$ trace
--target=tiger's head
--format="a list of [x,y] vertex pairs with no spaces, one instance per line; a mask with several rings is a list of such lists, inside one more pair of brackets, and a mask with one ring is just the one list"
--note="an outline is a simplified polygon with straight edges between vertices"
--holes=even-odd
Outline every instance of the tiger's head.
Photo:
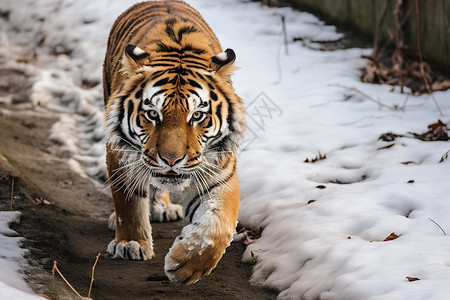
[[112,151],[116,150],[121,153],[120,163],[128,172],[129,181],[139,187],[142,181],[131,178],[148,178],[148,182],[157,188],[172,191],[179,191],[189,186],[192,180],[197,180],[202,186],[202,176],[219,176],[223,169],[216,165],[225,156],[236,151],[245,131],[245,117],[243,101],[234,91],[230,77],[234,69],[235,53],[230,48],[215,56],[201,49],[165,49],[165,51],[150,51],[128,44],[122,59],[122,67],[123,78],[120,89],[111,95],[106,108],[106,121],[107,143]]

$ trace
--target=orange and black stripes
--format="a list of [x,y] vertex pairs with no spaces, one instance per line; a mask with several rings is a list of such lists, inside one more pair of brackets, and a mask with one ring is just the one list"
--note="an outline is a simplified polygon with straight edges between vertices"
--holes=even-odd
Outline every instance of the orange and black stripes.
[[[209,59],[214,55],[220,53],[221,49],[218,41],[211,29],[196,10],[180,1],[150,1],[138,3],[120,15],[111,29],[104,66],[104,90],[105,104],[112,92],[116,88],[119,81],[117,79],[121,65],[120,61],[127,45],[132,44],[144,49],[151,56],[150,65],[154,67],[158,66],[169,67],[178,64],[182,61],[186,68],[207,68]],[[194,47],[195,43],[202,45],[202,41],[206,41],[206,47]],[[192,40],[197,42],[188,41]]]

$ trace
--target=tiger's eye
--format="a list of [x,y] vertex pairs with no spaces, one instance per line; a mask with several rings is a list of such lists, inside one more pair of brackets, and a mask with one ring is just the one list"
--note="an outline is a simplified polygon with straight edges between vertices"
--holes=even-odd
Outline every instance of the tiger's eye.
[[194,112],[192,116],[192,119],[195,121],[197,121],[201,119],[202,118],[204,113],[200,111],[196,111],[198,112]]
[[159,116],[158,112],[154,110],[151,110],[146,113],[147,117],[151,120],[156,120],[160,117]]

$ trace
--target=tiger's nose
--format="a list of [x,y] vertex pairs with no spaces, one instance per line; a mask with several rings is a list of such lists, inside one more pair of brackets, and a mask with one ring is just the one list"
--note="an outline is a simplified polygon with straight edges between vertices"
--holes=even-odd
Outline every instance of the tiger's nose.
[[162,155],[158,153],[159,156],[162,161],[171,167],[175,165],[182,160],[185,156],[185,155],[177,157],[170,157],[163,155]]

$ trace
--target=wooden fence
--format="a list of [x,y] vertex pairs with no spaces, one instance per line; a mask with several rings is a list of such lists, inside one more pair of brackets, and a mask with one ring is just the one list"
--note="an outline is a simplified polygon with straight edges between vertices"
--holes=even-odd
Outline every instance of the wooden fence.
[[[393,0],[287,0],[294,7],[320,13],[328,21],[340,24],[350,25],[357,28],[362,32],[373,36],[376,31],[377,26],[377,22],[383,14],[383,7],[386,5],[383,21],[379,29],[380,37],[385,40],[394,35],[396,31],[394,13],[395,6],[397,1]],[[420,49],[424,60],[448,75],[450,75],[450,0],[418,0]],[[406,19],[403,30],[405,44],[410,46],[411,50],[417,52],[417,24],[415,0],[403,0],[403,4],[401,8],[401,13]]]

